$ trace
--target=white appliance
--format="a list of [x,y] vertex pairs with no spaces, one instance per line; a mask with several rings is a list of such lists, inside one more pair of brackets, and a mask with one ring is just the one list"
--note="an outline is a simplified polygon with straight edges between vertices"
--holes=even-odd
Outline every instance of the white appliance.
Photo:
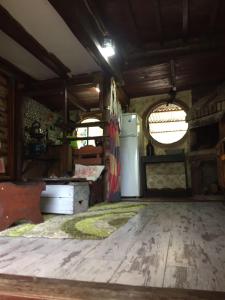
[[120,152],[121,174],[121,197],[141,197],[140,171],[140,157],[142,154],[142,126],[141,118],[137,114],[133,113],[126,113],[122,114],[121,123],[120,146]]

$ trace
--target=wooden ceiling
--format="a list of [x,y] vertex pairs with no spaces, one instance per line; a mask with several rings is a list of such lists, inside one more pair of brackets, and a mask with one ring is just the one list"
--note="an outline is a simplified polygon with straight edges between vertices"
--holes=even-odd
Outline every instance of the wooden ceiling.
[[116,43],[117,50],[123,63],[125,86],[126,91],[130,97],[136,97],[151,94],[157,94],[170,91],[172,85],[176,85],[177,89],[185,89],[197,85],[224,80],[225,76],[225,61],[224,57],[225,41],[225,1],[219,0],[144,0],[113,0],[109,1],[101,0],[89,0],[90,5],[97,15],[99,19],[103,22],[108,33],[112,36]]
[[[37,99],[57,109],[62,106],[61,97],[57,97],[52,91],[54,82],[54,89],[59,83],[63,86],[70,85],[71,103],[86,109],[99,106],[99,98],[95,89],[96,79],[90,80],[90,74],[77,75],[89,70],[107,72],[113,75],[122,87],[120,91],[124,96],[137,97],[170,92],[173,86],[180,90],[217,84],[225,79],[225,61],[224,57],[225,43],[225,1],[221,0],[98,0],[19,0],[0,0],[0,43],[2,36],[5,45],[0,50],[0,71],[4,66],[18,77],[22,77],[30,81],[35,81],[35,86],[44,87],[48,90],[44,96],[35,89]],[[115,42],[116,48],[116,56],[109,59],[103,57],[100,50],[100,46],[105,35],[110,35]],[[39,80],[31,76],[36,73]],[[29,9],[35,4],[35,10]],[[45,81],[39,79],[52,79]]]

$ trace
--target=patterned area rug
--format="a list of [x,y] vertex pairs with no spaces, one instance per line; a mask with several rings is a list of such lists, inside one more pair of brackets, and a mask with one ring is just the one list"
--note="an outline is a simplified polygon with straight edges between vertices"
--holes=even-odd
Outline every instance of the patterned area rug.
[[32,224],[25,221],[21,221],[9,228],[1,232],[0,231],[0,236],[36,238],[40,237],[45,238],[57,238],[84,239],[102,239],[106,238],[123,225],[127,223],[129,219],[136,215],[140,209],[145,207],[146,203],[121,202],[114,204],[99,204],[89,209],[87,212],[74,215],[44,215],[44,222],[39,224]]

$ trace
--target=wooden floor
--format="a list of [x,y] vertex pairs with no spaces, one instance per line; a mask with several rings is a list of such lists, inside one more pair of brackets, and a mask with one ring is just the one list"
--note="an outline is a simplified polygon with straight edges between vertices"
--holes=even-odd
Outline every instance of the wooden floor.
[[152,203],[106,240],[98,241],[83,241],[63,239],[0,238],[0,274],[14,274],[50,278],[112,283],[116,283],[137,286],[167,287],[219,291],[225,291],[225,205],[219,202],[187,203],[158,202]]

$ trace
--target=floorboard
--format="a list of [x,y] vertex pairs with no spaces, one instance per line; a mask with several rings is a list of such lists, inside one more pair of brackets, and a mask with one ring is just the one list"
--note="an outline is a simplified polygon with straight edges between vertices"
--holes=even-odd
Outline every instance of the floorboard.
[[225,293],[204,291],[199,291],[180,289],[171,289],[159,288],[143,287],[102,283],[93,283],[74,281],[39,278],[0,275],[0,300],[31,300],[38,299],[53,300],[51,299],[60,300],[64,299],[69,300],[97,300],[101,299],[116,300],[122,300],[126,299],[131,300],[208,300],[225,300]]
[[0,237],[0,274],[14,274],[26,276],[52,278],[67,280],[89,281],[106,283],[165,288],[175,288],[218,291],[225,292],[225,206],[219,202],[153,202],[142,210],[124,226],[118,230],[105,240],[90,240],[84,241],[67,239],[21,238]]

